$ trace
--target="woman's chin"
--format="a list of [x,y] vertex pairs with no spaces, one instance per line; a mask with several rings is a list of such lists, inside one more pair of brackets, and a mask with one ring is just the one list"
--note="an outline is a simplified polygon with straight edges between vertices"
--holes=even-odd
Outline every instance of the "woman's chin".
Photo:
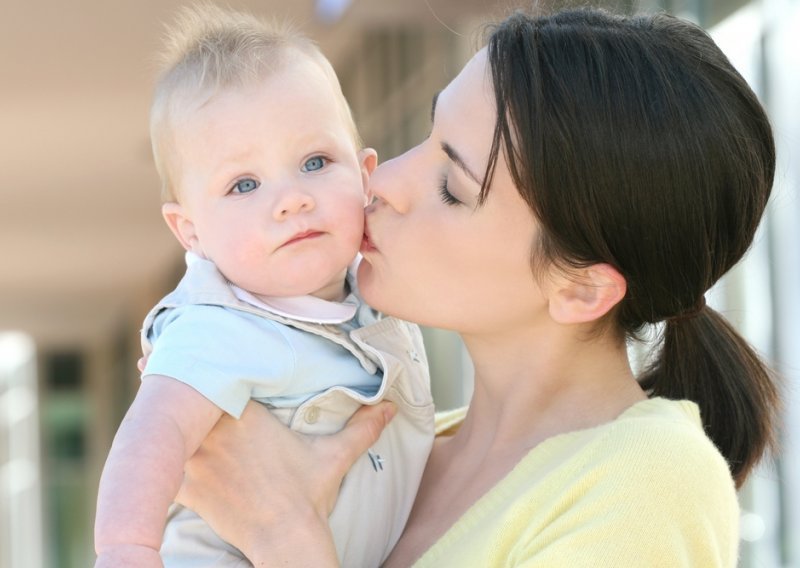
[[374,309],[382,313],[389,315],[392,310],[387,305],[385,296],[386,286],[381,284],[374,266],[365,258],[360,263],[357,270],[357,278],[359,291],[364,301]]
[[366,258],[362,258],[359,264],[356,272],[359,291],[364,299],[368,304],[372,305],[373,291],[375,287],[374,284],[375,277],[374,273],[374,269],[370,263]]

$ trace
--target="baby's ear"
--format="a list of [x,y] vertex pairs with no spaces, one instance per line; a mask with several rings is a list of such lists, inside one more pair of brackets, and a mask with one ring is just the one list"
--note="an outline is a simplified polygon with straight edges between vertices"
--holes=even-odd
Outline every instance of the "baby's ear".
[[627,288],[626,280],[615,268],[605,263],[592,265],[575,273],[556,277],[557,282],[549,299],[549,309],[551,317],[559,323],[585,323],[598,320],[608,313],[624,298]]
[[169,228],[184,248],[203,257],[200,247],[199,239],[196,233],[195,226],[182,205],[176,202],[167,202],[162,205],[162,214]]
[[358,152],[358,156],[362,177],[362,185],[364,190],[366,203],[368,204],[371,202],[372,198],[371,192],[369,188],[369,178],[376,167],[378,159],[376,150],[370,148],[365,148]]

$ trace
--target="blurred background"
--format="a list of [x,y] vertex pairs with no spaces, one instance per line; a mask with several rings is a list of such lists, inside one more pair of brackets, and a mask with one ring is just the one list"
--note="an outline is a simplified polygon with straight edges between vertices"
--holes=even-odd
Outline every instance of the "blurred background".
[[[0,386],[0,568],[84,568],[93,562],[92,532],[95,494],[100,471],[115,431],[138,384],[139,326],[149,307],[176,283],[183,270],[182,252],[161,219],[157,179],[148,144],[148,107],[163,22],[170,21],[181,0],[45,0],[24,2],[5,0],[0,8]],[[741,567],[800,567],[800,255],[800,161],[800,0],[611,0],[605,4],[621,11],[665,10],[692,20],[709,29],[764,102],[774,123],[779,151],[779,168],[771,206],[756,243],[744,263],[714,289],[710,302],[727,315],[785,377],[785,405],[780,454],[767,461],[741,492],[742,517]],[[365,141],[385,160],[422,140],[428,131],[431,99],[460,69],[480,43],[479,25],[499,18],[518,3],[488,0],[229,0],[228,6],[292,19],[319,44],[335,66]],[[432,367],[434,395],[440,409],[465,404],[471,393],[469,364],[457,338],[445,332],[424,330]]]

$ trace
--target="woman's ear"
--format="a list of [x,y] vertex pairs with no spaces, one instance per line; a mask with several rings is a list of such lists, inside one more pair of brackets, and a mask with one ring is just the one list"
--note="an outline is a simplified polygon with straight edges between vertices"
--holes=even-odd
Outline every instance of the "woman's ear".
[[624,298],[627,288],[626,280],[615,268],[608,264],[595,264],[570,275],[558,276],[556,285],[550,297],[549,308],[551,317],[557,322],[566,324],[575,323],[585,323],[598,320],[608,313]]
[[377,166],[377,152],[371,148],[363,148],[358,154],[362,178],[362,185],[365,195],[365,203],[368,204],[372,201],[372,196],[369,187],[369,178]]
[[183,206],[176,202],[167,202],[162,205],[162,214],[168,226],[185,250],[193,252],[203,257],[194,223],[187,215]]

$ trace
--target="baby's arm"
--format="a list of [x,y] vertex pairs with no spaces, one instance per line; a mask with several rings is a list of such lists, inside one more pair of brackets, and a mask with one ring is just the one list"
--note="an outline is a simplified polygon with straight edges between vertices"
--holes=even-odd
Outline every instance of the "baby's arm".
[[95,568],[133,566],[139,568],[162,565],[159,552],[168,508],[182,483],[184,462],[192,456],[223,412],[190,386],[168,377],[151,375],[144,378],[138,393],[116,435],[100,481],[95,528],[95,546],[98,557]]

